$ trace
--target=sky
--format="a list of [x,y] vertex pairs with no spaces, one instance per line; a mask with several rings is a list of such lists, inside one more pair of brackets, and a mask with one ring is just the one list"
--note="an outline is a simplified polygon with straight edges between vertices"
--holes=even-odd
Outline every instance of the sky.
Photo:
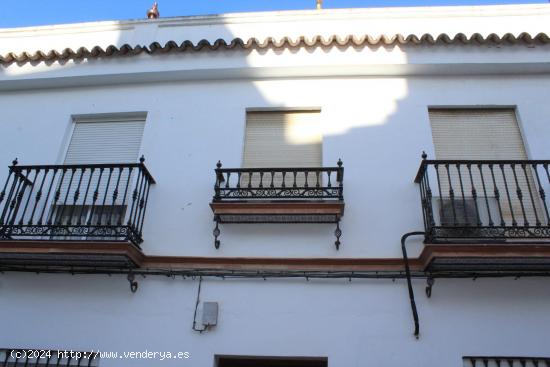
[[[0,0],[0,28],[20,27],[40,25],[73,23],[106,20],[120,20],[144,18],[147,10],[151,7],[153,0],[10,0]],[[315,9],[315,0],[158,0],[161,17],[213,14],[236,12],[310,9]],[[404,0],[387,1],[381,0],[324,0],[324,8],[346,8],[369,7],[398,6],[433,6],[456,5],[483,5],[529,3],[547,3],[548,0]]]

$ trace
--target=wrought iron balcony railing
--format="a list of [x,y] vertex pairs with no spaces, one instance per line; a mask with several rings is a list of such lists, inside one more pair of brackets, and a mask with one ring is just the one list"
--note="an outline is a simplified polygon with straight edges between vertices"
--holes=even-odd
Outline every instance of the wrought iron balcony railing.
[[546,192],[550,186],[549,160],[427,160],[423,153],[423,159],[414,182],[419,183],[427,243],[460,243],[493,242],[500,243],[509,242],[550,243],[550,221]]
[[335,167],[283,168],[223,168],[219,161],[215,170],[216,179],[214,189],[214,196],[211,205],[216,223],[214,231],[216,249],[220,244],[218,237],[220,233],[218,223],[336,223],[336,247],[339,248],[341,232],[339,222],[344,210],[343,195],[343,184],[344,168],[340,159]]
[[9,174],[0,194],[0,240],[53,240],[128,241],[137,246],[142,242],[142,232],[150,187],[155,181],[146,168],[142,156],[140,163],[122,164],[54,165],[19,166],[16,159],[9,168]]
[[463,359],[463,367],[487,367],[491,366],[514,367],[550,367],[550,358],[545,357],[505,356],[465,356]]
[[222,168],[221,162],[217,163],[214,201],[230,201],[239,200],[243,201],[256,200],[302,200],[306,201],[313,200],[343,200],[343,177],[344,169],[340,159],[336,167],[284,168]]
[[78,351],[39,349],[41,350],[26,348],[24,349],[0,349],[0,367],[63,367],[98,367],[100,364],[100,353],[91,351]]

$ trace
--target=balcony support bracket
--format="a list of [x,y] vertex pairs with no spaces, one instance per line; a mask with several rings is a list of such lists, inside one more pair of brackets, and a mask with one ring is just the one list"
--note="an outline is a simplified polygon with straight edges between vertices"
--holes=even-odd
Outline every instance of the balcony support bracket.
[[340,223],[339,219],[336,223],[336,228],[334,232],[336,238],[335,245],[337,250],[339,250],[341,244],[340,239],[342,232],[339,226],[339,221]]
[[130,285],[130,289],[132,293],[136,293],[136,292],[138,288],[138,283],[139,282],[135,281],[135,277],[134,273],[130,271],[127,276],[127,279]]
[[221,243],[219,239],[218,241],[218,237],[219,237],[221,232],[219,228],[219,223],[220,219],[219,216],[215,216],[214,221],[215,219],[216,225],[213,231],[214,239],[215,239],[214,244],[216,249],[219,249]]
[[427,285],[425,290],[427,298],[431,298],[432,292],[432,288],[434,284],[435,280],[434,278],[429,276],[426,280],[427,281]]

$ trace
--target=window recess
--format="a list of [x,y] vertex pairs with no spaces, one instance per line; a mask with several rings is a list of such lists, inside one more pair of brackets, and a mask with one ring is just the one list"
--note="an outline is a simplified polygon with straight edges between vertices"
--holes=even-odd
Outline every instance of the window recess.
[[424,266],[431,271],[469,271],[544,272],[550,270],[550,245],[550,231],[550,219],[547,194],[550,183],[549,167],[550,160],[528,160],[514,109],[432,109],[429,113],[436,156],[436,160],[429,160],[424,153],[415,181],[420,187],[424,226],[426,231],[424,257],[428,263]]
[[140,260],[143,229],[150,188],[155,182],[145,165],[143,157],[136,163],[146,116],[141,114],[116,115],[75,118],[72,135],[63,164],[20,166],[16,160],[9,168],[8,178],[0,193],[0,265],[21,266],[84,266],[135,267]]
[[220,234],[219,224],[224,223],[335,223],[337,227],[335,232],[336,240],[335,245],[339,249],[341,232],[339,224],[344,211],[343,188],[344,167],[340,159],[334,167],[321,167],[322,138],[320,128],[319,111],[256,111],[247,113],[247,118],[243,159],[243,168],[224,168],[220,161],[215,167],[215,191],[211,206],[216,224],[214,231],[215,247],[219,248],[220,242],[218,238]]

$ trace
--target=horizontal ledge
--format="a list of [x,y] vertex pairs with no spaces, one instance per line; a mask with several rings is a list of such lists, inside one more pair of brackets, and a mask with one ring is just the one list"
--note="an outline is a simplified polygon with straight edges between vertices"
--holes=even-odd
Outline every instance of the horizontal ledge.
[[[404,263],[402,259],[398,258],[346,258],[342,259],[322,258],[261,258],[239,257],[188,257],[166,256],[146,256],[142,264],[142,268],[163,268],[167,267],[174,270],[183,269],[202,269],[206,268],[210,269],[227,270],[265,270],[316,271],[399,271],[404,270]],[[410,261],[412,270],[421,270],[421,264],[416,258]]]
[[71,75],[63,70],[25,75],[0,76],[0,90],[8,91],[13,90],[78,87],[146,83],[217,80],[300,78],[363,77],[374,76],[440,76],[483,75],[536,75],[550,72],[550,62],[526,62],[508,63],[488,62],[485,63],[409,64],[331,65],[320,65],[285,67],[273,66],[197,69],[153,71],[126,71],[121,67],[120,72],[106,73],[100,69],[83,70],[80,75]]
[[328,201],[292,202],[260,201],[256,200],[247,202],[214,202],[210,204],[211,208],[215,215],[305,215],[336,215],[343,216],[345,205],[343,201],[336,201],[332,202]]
[[[82,256],[90,255],[94,260],[99,256],[105,256],[107,266],[114,256],[124,256],[136,265],[135,271],[148,271],[156,269],[168,272],[173,271],[219,271],[278,272],[282,271],[301,272],[404,272],[404,260],[400,258],[301,258],[211,257],[144,255],[141,251],[129,243],[119,242],[63,241],[0,241],[0,267],[4,270],[10,270],[12,264],[2,264],[2,255],[9,257],[16,255],[20,258],[37,256],[40,261],[51,255],[54,261],[58,255],[69,255],[68,259],[63,258],[60,264],[50,263],[37,268],[31,263],[28,271],[37,271],[64,266],[68,273],[74,268],[67,264],[72,254],[80,260],[87,261]],[[418,258],[409,259],[410,270],[414,272],[430,271],[427,266],[435,259],[482,259],[484,263],[493,259],[516,259],[525,260],[550,259],[550,246],[538,245],[433,245],[427,244]],[[505,268],[505,263],[502,269],[486,269],[500,275],[513,272]],[[530,272],[528,261],[526,268],[514,269],[514,272]],[[122,270],[118,268],[112,268],[113,273]],[[95,265],[94,269],[101,269],[102,265]],[[468,275],[468,269],[463,269],[462,273]],[[540,268],[542,264],[532,263]],[[93,266],[79,266],[83,268],[90,268]],[[550,264],[546,270],[550,272]],[[78,263],[74,269],[79,268]],[[484,272],[479,270],[481,276]]]
[[[278,270],[301,271],[400,271],[404,270],[403,260],[399,258],[346,258],[342,259],[330,258],[266,258],[244,257],[205,257],[145,255],[131,244],[120,242],[62,241],[0,241],[0,267],[2,262],[2,254],[47,255],[69,254],[80,255],[122,255],[126,256],[142,269],[153,268],[158,268],[174,270],[202,270],[206,269],[223,270],[256,270],[263,271]],[[421,270],[421,265],[418,260],[412,258],[410,262],[413,270]]]
[[[230,257],[183,257],[161,256],[146,256],[142,264],[142,268],[169,268],[174,270],[193,269],[231,270],[292,271],[346,271],[350,272],[357,271],[404,271],[404,260],[400,258],[254,258],[240,257],[236,258]],[[409,259],[410,270],[414,272],[424,271],[432,259],[430,250],[435,250],[428,245],[418,258]],[[528,246],[536,248],[526,248],[510,254],[516,256],[537,256],[550,258],[550,245],[541,253],[537,252],[538,248],[543,246]],[[472,252],[482,253],[483,248],[471,249],[467,246]],[[508,251],[506,245],[501,251]],[[498,250],[492,249],[497,255]]]
[[67,258],[73,255],[80,258],[87,255],[93,257],[103,257],[121,256],[126,258],[139,267],[145,255],[135,246],[129,242],[123,241],[74,241],[24,240],[0,240],[0,265],[3,261],[3,255],[10,257],[16,255],[20,258],[27,256],[30,258],[37,257],[35,258],[46,259],[50,255],[54,258],[59,255]]
[[[456,245],[450,244],[426,244],[419,258],[424,270],[429,269],[430,265],[435,261],[444,259],[449,260],[463,261],[467,263],[475,259],[481,259],[485,263],[489,264],[494,263],[496,267],[500,262],[508,260],[517,259],[524,261],[543,259],[549,259],[548,269],[550,270],[550,241],[548,245],[532,244],[518,244],[514,245],[504,244],[460,244]],[[524,270],[528,270],[529,265],[526,265]]]

